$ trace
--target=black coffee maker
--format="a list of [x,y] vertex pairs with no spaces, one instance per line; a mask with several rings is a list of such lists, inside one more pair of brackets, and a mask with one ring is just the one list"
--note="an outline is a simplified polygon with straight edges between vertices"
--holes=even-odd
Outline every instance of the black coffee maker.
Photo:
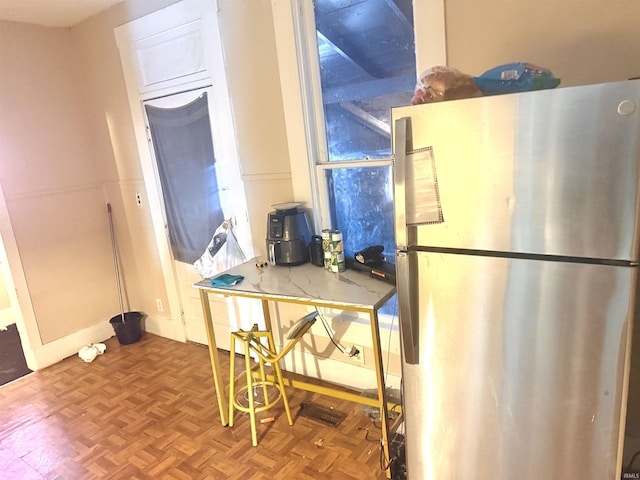
[[266,241],[267,259],[271,265],[280,265],[293,266],[309,262],[309,246],[311,239],[311,232],[309,223],[306,213],[300,208],[301,203],[291,202],[273,205],[275,210],[268,214]]

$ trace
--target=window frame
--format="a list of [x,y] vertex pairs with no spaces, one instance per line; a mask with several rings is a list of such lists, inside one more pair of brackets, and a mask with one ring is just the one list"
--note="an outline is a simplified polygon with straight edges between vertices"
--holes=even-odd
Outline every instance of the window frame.
[[[292,186],[295,200],[304,203],[313,210],[309,213],[317,232],[331,227],[330,211],[325,172],[329,169],[352,167],[392,165],[392,158],[379,160],[329,162],[328,157],[320,76],[317,66],[319,62],[313,0],[272,0],[272,16],[278,61],[284,115],[288,141]],[[417,74],[434,65],[447,65],[444,0],[413,0],[415,51]],[[388,315],[379,313],[380,326],[396,330],[398,326],[393,322],[398,315]]]
[[330,211],[330,202],[326,179],[326,171],[334,169],[385,166],[392,166],[392,158],[336,161],[329,161],[327,142],[321,81],[319,70],[319,59],[314,8],[312,0],[302,0],[293,15],[294,28],[298,30],[299,39],[296,58],[299,64],[297,68],[305,73],[301,75],[299,87],[301,92],[301,97],[306,97],[306,102],[303,103],[304,115],[309,121],[306,141],[310,148],[310,153],[307,157],[309,174],[312,187],[312,204],[315,223],[323,229],[332,227],[332,221]]
[[[295,200],[305,202],[312,210],[311,215],[316,231],[331,227],[330,209],[325,176],[326,170],[338,168],[351,168],[381,166],[392,166],[393,158],[369,160],[328,161],[328,157],[320,76],[313,0],[273,0],[272,7],[286,126],[287,127],[292,178]],[[416,52],[416,71],[420,72],[433,65],[446,65],[444,0],[413,0],[414,24],[421,27],[414,29]],[[428,51],[421,50],[420,45],[429,45]],[[306,162],[298,160],[306,157]]]

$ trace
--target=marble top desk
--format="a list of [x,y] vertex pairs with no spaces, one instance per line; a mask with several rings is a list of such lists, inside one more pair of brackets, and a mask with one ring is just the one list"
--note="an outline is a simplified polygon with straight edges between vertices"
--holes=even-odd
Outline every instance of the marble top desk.
[[225,273],[244,276],[244,280],[232,287],[213,287],[209,278],[194,284],[195,288],[199,289],[209,346],[209,351],[222,425],[228,425],[228,411],[227,386],[222,383],[222,375],[212,320],[212,316],[208,295],[214,294],[252,298],[261,300],[266,327],[271,329],[271,319],[268,306],[270,301],[291,303],[368,313],[370,322],[377,383],[378,398],[371,398],[299,380],[285,379],[287,385],[361,403],[379,408],[381,416],[383,444],[385,458],[389,458],[388,446],[389,442],[388,410],[385,398],[385,389],[377,310],[395,294],[395,286],[377,279],[369,277],[366,273],[350,270],[340,273],[332,273],[322,268],[309,263],[295,267],[275,266],[257,267],[254,259],[229,270]]

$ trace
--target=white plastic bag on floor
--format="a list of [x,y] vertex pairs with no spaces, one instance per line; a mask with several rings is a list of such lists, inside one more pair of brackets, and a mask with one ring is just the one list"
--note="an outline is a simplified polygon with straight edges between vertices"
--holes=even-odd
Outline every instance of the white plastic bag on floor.
[[82,360],[88,363],[93,361],[97,356],[103,354],[106,349],[106,345],[102,343],[98,343],[84,346],[79,350],[78,355]]
[[200,258],[194,264],[196,271],[204,278],[210,278],[237,265],[245,262],[246,258],[239,245],[232,229],[232,221],[226,220],[215,231],[211,241]]

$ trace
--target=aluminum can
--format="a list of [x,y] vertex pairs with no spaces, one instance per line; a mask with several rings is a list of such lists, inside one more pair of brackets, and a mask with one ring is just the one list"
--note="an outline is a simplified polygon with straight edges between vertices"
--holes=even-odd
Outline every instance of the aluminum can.
[[332,252],[344,252],[342,231],[338,230],[332,230],[330,234],[330,244]]
[[331,233],[330,243],[331,255],[331,271],[340,273],[345,271],[345,262],[343,242],[342,234],[340,230],[332,230]]
[[332,229],[322,229],[322,242],[323,256],[324,266],[327,270],[331,271],[331,235]]
[[345,257],[343,252],[338,253],[334,252],[331,256],[331,271],[338,273],[345,271]]

